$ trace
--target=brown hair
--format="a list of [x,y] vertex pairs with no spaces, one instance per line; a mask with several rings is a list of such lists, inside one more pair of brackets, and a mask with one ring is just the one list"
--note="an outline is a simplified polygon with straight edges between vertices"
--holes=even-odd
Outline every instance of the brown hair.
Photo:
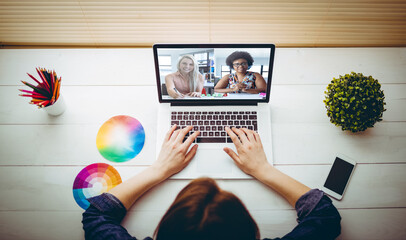
[[189,239],[199,240],[234,239],[257,239],[260,237],[257,225],[240,199],[233,194],[229,192],[221,190],[213,179],[209,178],[199,178],[191,182],[184,188],[180,192],[159,223],[155,231],[156,239],[159,240],[174,239],[178,240]]

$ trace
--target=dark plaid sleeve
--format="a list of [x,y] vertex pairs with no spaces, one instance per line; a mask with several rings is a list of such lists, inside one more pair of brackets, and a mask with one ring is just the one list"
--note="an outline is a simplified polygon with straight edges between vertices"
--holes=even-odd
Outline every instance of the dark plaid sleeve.
[[136,238],[131,236],[124,227],[120,224],[126,214],[126,210],[122,203],[113,195],[108,193],[104,193],[100,195],[89,199],[88,199],[91,205],[83,214],[82,222],[85,233],[85,239],[89,240],[104,239],[108,240],[111,239],[136,240]]
[[337,238],[340,234],[341,230],[341,224],[340,226],[341,217],[339,213],[332,203],[331,199],[324,194],[321,190],[316,189],[312,189],[301,197],[299,199],[296,203],[297,219],[298,224],[291,232],[284,236],[281,240],[328,240]]

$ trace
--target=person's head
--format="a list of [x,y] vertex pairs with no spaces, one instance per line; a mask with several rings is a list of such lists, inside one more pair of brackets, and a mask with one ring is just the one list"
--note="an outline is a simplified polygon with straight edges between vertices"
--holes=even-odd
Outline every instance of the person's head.
[[178,62],[177,64],[177,68],[179,72],[184,73],[190,73],[194,71],[198,71],[198,65],[196,62],[196,61],[192,55],[185,55],[180,57]]
[[174,239],[181,240],[185,239],[204,240],[231,239],[242,239],[246,240],[259,238],[259,231],[256,223],[240,199],[233,194],[229,192],[221,190],[213,179],[209,178],[201,178],[192,181],[180,192],[159,223],[155,232],[156,238],[158,240]]
[[226,64],[231,68],[229,69],[233,69],[237,72],[241,72],[243,73],[247,71],[252,65],[254,61],[252,57],[248,52],[242,51],[235,51],[226,58]]
[[198,64],[194,57],[191,55],[184,55],[179,58],[177,65],[177,69],[181,74],[190,76],[189,77],[189,83],[190,89],[191,91],[195,91],[197,85],[198,77]]

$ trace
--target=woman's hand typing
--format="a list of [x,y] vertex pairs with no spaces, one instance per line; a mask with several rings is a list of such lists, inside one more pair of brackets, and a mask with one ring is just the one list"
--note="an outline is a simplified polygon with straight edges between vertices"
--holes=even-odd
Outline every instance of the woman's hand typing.
[[189,151],[189,148],[196,138],[200,133],[198,130],[191,135],[183,142],[186,134],[192,129],[192,125],[182,129],[176,130],[176,125],[173,125],[167,133],[164,140],[160,153],[157,160],[153,164],[151,167],[158,169],[163,173],[165,178],[167,178],[176,173],[177,173],[186,167],[195,155],[197,150],[198,145],[194,145]]
[[232,140],[236,147],[237,153],[235,153],[232,149],[225,147],[224,150],[234,161],[239,168],[246,173],[253,176],[253,177],[258,178],[261,171],[271,166],[268,162],[265,154],[259,134],[257,132],[244,128],[239,129],[235,128],[231,129],[226,127],[226,131]]

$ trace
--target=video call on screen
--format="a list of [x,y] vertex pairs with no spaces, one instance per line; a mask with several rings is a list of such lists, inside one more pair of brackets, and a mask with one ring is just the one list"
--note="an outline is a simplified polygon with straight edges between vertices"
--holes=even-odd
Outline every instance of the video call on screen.
[[333,165],[325,183],[324,186],[329,189],[341,195],[343,194],[346,185],[349,178],[354,167],[355,166],[337,157]]
[[[265,99],[268,80],[271,48],[161,48],[157,50],[162,99],[197,100],[207,100],[211,99],[220,100],[226,100]],[[252,66],[244,66],[244,59],[237,61],[231,66],[226,64],[226,58],[236,51],[249,53],[253,60]],[[245,67],[246,73],[241,89],[231,92],[222,89],[231,89],[235,90],[236,82],[229,81],[230,77],[236,76],[236,70],[241,71],[238,67],[242,69]],[[257,87],[256,83],[265,86],[265,88]],[[190,85],[191,81],[195,85]]]

